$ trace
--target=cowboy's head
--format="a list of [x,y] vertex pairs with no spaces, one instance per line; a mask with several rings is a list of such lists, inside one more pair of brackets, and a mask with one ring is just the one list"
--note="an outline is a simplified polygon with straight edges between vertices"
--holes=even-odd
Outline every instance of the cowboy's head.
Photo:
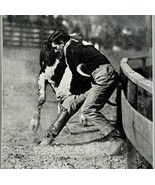
[[68,42],[70,39],[70,37],[68,33],[61,29],[59,30],[58,30],[51,34],[48,40],[49,42],[55,50],[60,52],[61,53],[63,52],[63,48],[66,42]]

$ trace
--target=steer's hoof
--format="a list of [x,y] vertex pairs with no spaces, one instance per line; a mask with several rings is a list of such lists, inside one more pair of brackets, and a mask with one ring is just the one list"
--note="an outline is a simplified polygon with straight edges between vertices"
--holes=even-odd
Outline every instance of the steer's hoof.
[[29,126],[30,131],[34,133],[35,131],[36,133],[39,129],[40,124],[38,120],[36,119],[32,119]]
[[33,139],[33,143],[37,145],[39,145],[41,142],[42,141],[41,138],[37,137],[34,137]]

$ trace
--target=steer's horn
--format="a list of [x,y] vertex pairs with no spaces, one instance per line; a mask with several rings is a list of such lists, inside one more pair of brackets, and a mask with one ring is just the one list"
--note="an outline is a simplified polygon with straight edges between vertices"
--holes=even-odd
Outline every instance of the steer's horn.
[[77,72],[83,76],[88,77],[92,77],[90,75],[85,73],[82,71],[82,67],[85,67],[85,64],[79,64],[77,67]]

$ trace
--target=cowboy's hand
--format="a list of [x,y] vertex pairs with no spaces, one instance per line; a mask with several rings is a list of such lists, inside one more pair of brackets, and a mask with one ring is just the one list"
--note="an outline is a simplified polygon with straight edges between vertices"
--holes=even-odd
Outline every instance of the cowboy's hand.
[[56,94],[57,100],[61,101],[60,102],[64,101],[64,99],[65,99],[72,94],[71,93],[69,90],[65,90],[67,91],[57,91]]
[[79,117],[79,120],[80,124],[81,124],[86,127],[87,125],[88,127],[88,122],[85,116],[81,113]]

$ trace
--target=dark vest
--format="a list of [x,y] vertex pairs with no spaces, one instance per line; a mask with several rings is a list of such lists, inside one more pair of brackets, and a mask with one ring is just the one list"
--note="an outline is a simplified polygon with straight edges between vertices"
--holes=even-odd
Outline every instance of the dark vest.
[[91,45],[84,45],[80,42],[78,42],[72,41],[70,45],[67,48],[66,53],[67,63],[69,66],[71,71],[76,73],[76,69],[79,64],[84,63],[86,66],[87,70],[89,73],[90,74],[97,68],[101,65],[105,64],[109,64],[110,63],[108,59],[95,48]]

